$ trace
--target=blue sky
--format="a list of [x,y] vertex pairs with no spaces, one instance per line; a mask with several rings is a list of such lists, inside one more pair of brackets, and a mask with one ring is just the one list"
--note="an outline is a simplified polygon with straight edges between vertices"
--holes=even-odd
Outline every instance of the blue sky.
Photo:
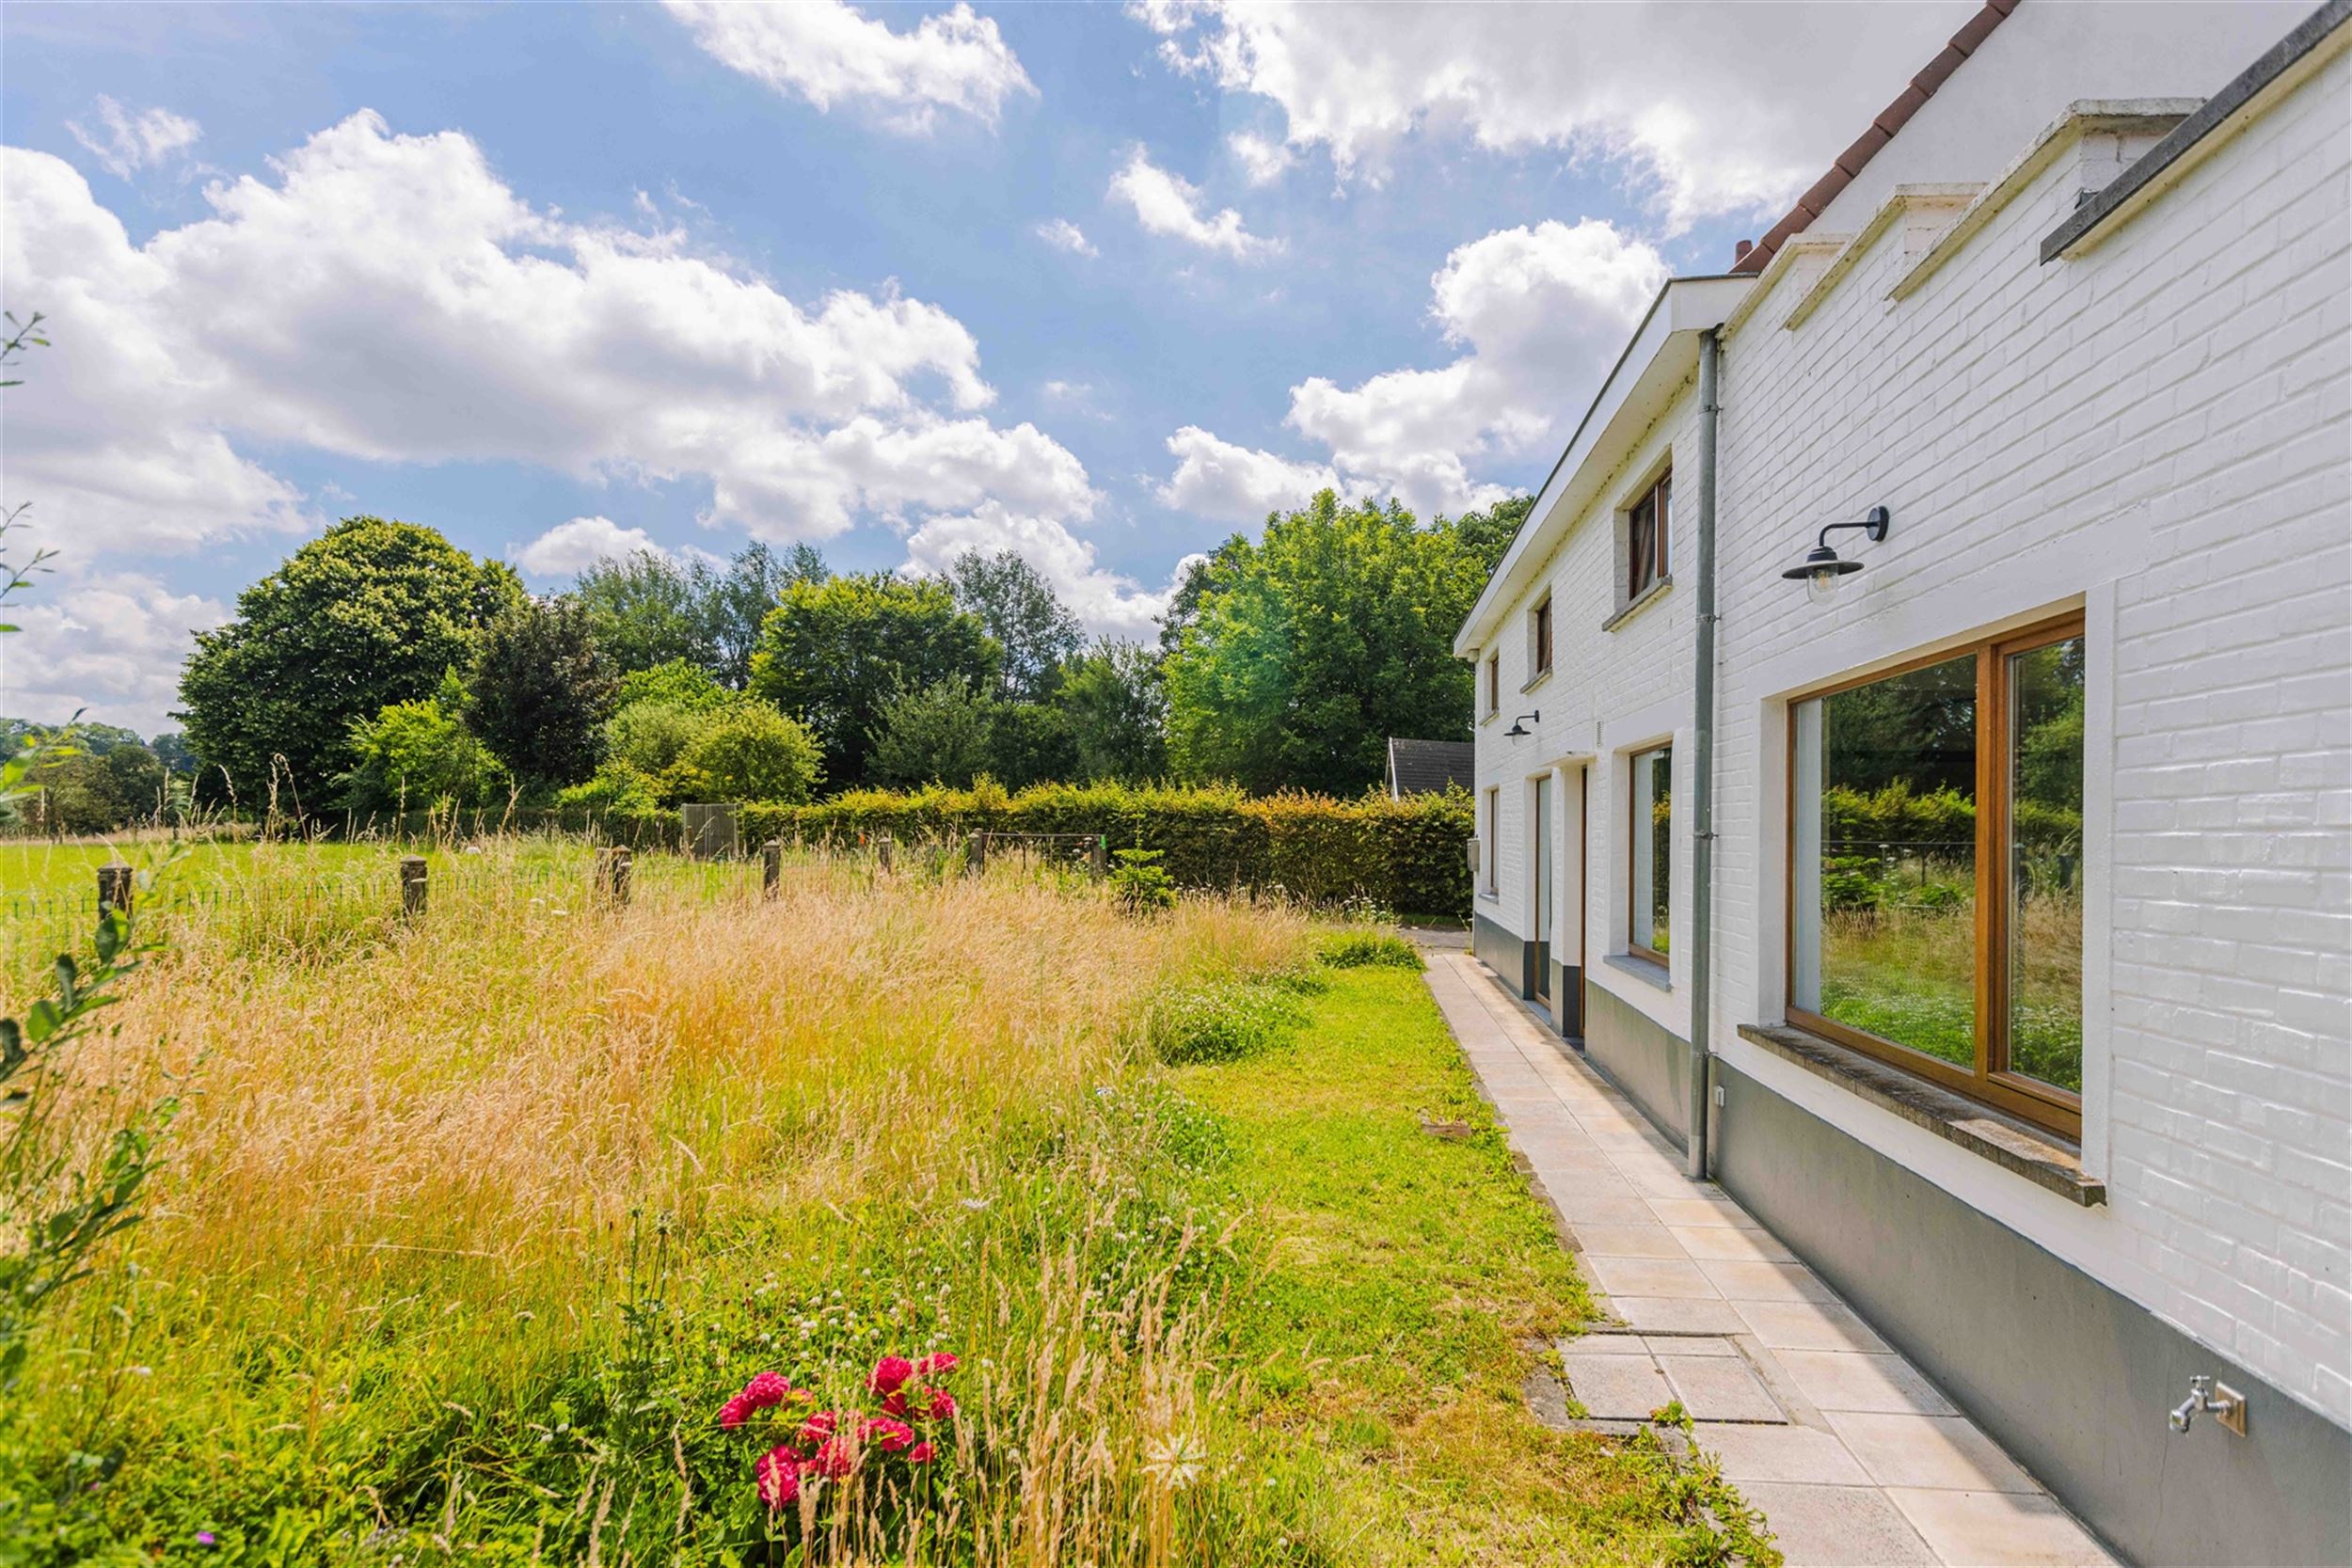
[[38,8],[0,14],[5,305],[47,313],[56,347],[34,354],[4,410],[5,495],[61,555],[7,641],[0,711],[162,726],[188,635],[330,517],[363,511],[428,522],[552,592],[600,549],[735,550],[749,537],[816,542],[838,567],[934,569],[964,547],[1022,549],[1098,629],[1145,635],[1179,561],[1323,483],[1453,512],[1538,483],[1644,304],[1667,274],[1718,270],[1827,165],[1974,7],[1195,7],[850,8],[828,1],[787,8]]

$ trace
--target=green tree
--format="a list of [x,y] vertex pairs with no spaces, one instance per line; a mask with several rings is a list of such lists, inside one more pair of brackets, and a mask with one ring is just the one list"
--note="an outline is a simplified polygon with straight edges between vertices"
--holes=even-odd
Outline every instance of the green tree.
[[596,640],[615,670],[625,673],[679,660],[710,671],[718,657],[710,637],[706,591],[695,571],[666,555],[647,550],[599,562],[578,577],[574,592],[584,609]]
[[966,675],[951,675],[918,689],[898,692],[885,703],[871,734],[868,780],[877,784],[912,787],[935,783],[964,788],[989,766],[997,704]]
[[702,795],[721,800],[798,803],[808,800],[821,773],[818,744],[804,724],[755,703],[739,703],[709,716],[680,759]]
[[1451,653],[1451,641],[1485,582],[1483,566],[1452,524],[1422,529],[1400,504],[1345,506],[1327,489],[1303,510],[1269,520],[1263,541],[1230,540],[1206,565],[1193,612],[1166,663],[1169,762],[1180,774],[1192,779],[1228,778],[1256,792],[1295,788],[1347,795],[1380,779],[1390,735],[1444,738],[1467,734],[1472,693],[1471,673]]
[[606,725],[606,763],[626,766],[648,777],[659,776],[677,763],[706,726],[715,709],[691,707],[675,703],[649,698],[623,705]]
[[869,751],[883,708],[896,695],[960,676],[985,691],[994,678],[997,651],[977,618],[959,609],[947,589],[935,581],[913,581],[886,574],[862,574],[789,585],[765,621],[752,676],[753,693],[805,721],[820,743],[825,782],[837,788],[866,782]]
[[466,555],[430,527],[359,515],[336,524],[240,595],[236,618],[218,629],[199,633],[180,684],[188,740],[209,764],[220,766],[248,804],[268,790],[275,757],[282,757],[293,789],[323,797],[352,764],[351,726],[389,705],[429,696],[448,668],[470,664],[481,628],[524,594],[510,568]]
[[1159,657],[1140,643],[1105,638],[1064,666],[1055,700],[1071,732],[1075,773],[1086,779],[1136,783],[1165,777],[1168,768],[1165,730],[1167,701]]
[[453,668],[430,698],[388,705],[372,718],[353,722],[354,765],[343,776],[342,804],[356,811],[395,811],[486,805],[504,789],[504,771],[465,723],[466,691]]
[[596,641],[588,613],[577,598],[565,595],[548,600],[525,599],[507,608],[485,627],[467,683],[466,723],[510,771],[530,785],[558,787],[586,779],[594,772],[601,752],[602,729],[618,683]]
[[960,608],[977,616],[1003,651],[998,695],[1019,702],[1037,702],[1048,695],[1062,662],[1077,652],[1083,641],[1083,627],[1039,572],[1016,551],[1004,550],[991,556],[970,550],[953,560],[946,579]]
[[705,670],[684,660],[672,660],[647,669],[628,672],[621,677],[615,699],[617,708],[646,701],[692,712],[703,712],[726,705],[736,696]]
[[115,740],[103,751],[84,747],[81,728],[72,730],[72,745],[61,754],[35,768],[30,776],[38,787],[39,814],[44,828],[68,833],[97,833],[155,819],[166,810],[167,775],[160,760],[144,745]]
[[1482,578],[1492,576],[1531,511],[1534,498],[1524,494],[1502,501],[1487,510],[1467,512],[1450,523],[1465,547],[1479,563]]
[[993,704],[990,715],[987,771],[1009,790],[1019,790],[1039,784],[1069,780],[1080,776],[1074,733],[1064,710],[1052,704],[1000,702]]
[[710,651],[712,673],[730,689],[746,689],[766,614],[776,606],[786,589],[798,582],[822,582],[831,575],[819,552],[801,543],[781,553],[755,540],[734,557],[723,574],[703,569],[704,620]]

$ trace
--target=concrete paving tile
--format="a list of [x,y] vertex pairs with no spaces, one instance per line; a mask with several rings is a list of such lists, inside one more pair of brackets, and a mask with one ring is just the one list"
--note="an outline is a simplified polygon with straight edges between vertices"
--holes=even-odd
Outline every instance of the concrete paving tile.
[[1988,1437],[1964,1418],[1840,1411],[1824,1413],[1836,1433],[1876,1481],[1883,1486],[2024,1493],[2042,1490]]
[[1565,1354],[1561,1358],[1571,1396],[1581,1403],[1590,1417],[1604,1419],[1646,1419],[1652,1413],[1671,1402],[1675,1396],[1660,1369],[1647,1355]]
[[1582,1259],[1586,1274],[1613,1299],[1622,1296],[1720,1299],[1721,1291],[1708,1281],[1696,1264],[1687,1259],[1608,1257],[1589,1254]]
[[1647,1347],[1653,1354],[1719,1357],[1737,1357],[1741,1354],[1729,1338],[1718,1336],[1693,1335],[1654,1335],[1646,1337]]
[[1788,1418],[1743,1358],[1661,1354],[1656,1361],[1694,1419],[1786,1423]]
[[1800,1426],[1724,1425],[1700,1421],[1695,1424],[1694,1437],[1699,1449],[1719,1458],[1724,1477],[1737,1483],[1786,1481],[1851,1485],[1868,1485],[1868,1476],[1834,1434]]
[[1603,1330],[1560,1338],[1553,1341],[1556,1352],[1564,1357],[1572,1354],[1625,1354],[1647,1356],[1652,1354],[1644,1337],[1636,1334]]
[[1741,1319],[1721,1298],[1653,1297],[1611,1296],[1609,1306],[1631,1328],[1644,1333],[1728,1334],[1741,1332]]
[[1890,1349],[1853,1311],[1840,1304],[1796,1301],[1738,1301],[1734,1302],[1749,1329],[1761,1343],[1774,1350],[1847,1351],[1884,1354]]
[[1899,1510],[1874,1488],[1756,1481],[1740,1487],[1744,1499],[1762,1511],[1789,1568],[1897,1568],[1937,1563],[1939,1560]]
[[1648,1201],[1656,1218],[1671,1227],[1733,1227],[1755,1229],[1761,1227],[1737,1205],[1726,1201],[1698,1197],[1669,1198],[1651,1196]]
[[1689,1256],[1672,1232],[1661,1225],[1575,1225],[1574,1228],[1583,1252],[1613,1257],[1683,1259]]
[[2114,1560],[2047,1495],[1982,1491],[1889,1489],[1886,1495],[1947,1564],[1999,1565],[2003,1568],[2073,1568],[2111,1563]]
[[1950,1416],[1958,1412],[1914,1369],[1899,1355],[1790,1350],[1776,1352],[1776,1359],[1794,1381],[1801,1394],[1822,1410]]
[[1794,1254],[1764,1231],[1728,1227],[1698,1227],[1681,1226],[1671,1227],[1675,1237],[1689,1256],[1698,1259],[1749,1261],[1794,1261]]
[[1703,1259],[1697,1265],[1724,1296],[1743,1300],[1802,1300],[1820,1303],[1834,1302],[1836,1294],[1805,1266],[1792,1262]]
[[1618,1162],[1619,1172],[1638,1191],[1654,1200],[1677,1201],[1690,1199],[1693,1193],[1693,1184],[1678,1168],[1637,1165],[1629,1170],[1621,1156]]

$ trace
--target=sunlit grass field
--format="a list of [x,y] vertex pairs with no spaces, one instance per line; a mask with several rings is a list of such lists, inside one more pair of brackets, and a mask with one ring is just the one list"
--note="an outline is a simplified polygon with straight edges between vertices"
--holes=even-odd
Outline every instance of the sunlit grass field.
[[[884,874],[858,859],[794,858],[778,899],[760,897],[756,866],[639,856],[634,902],[615,911],[589,897],[590,849],[558,841],[493,841],[485,854],[437,853],[425,919],[402,921],[389,847],[232,846],[199,851],[141,900],[168,943],[70,1065],[65,1132],[95,1141],[132,1106],[180,1097],[145,1220],[46,1323],[17,1401],[0,1416],[0,1539],[28,1562],[1348,1563],[1723,1560],[1737,1498],[1641,1439],[1561,1435],[1537,1426],[1518,1399],[1538,1337],[1580,1319],[1588,1304],[1413,973],[1319,966],[1323,931],[1295,909],[1214,897],[1138,919],[1095,883],[1008,860],[978,879]],[[960,1355],[932,1464],[832,1478],[773,1512],[754,1492],[754,1464],[785,1429],[722,1427],[719,1407],[757,1371],[780,1371],[823,1408],[854,1408],[878,1355]],[[1262,994],[1282,1027],[1232,1060],[1169,1069],[1145,1044],[1159,998]],[[0,931],[9,1010],[29,1000],[43,938],[18,922]],[[14,868],[72,881],[79,867],[36,849]],[[1464,1143],[1425,1136],[1423,1116],[1476,1128]]]

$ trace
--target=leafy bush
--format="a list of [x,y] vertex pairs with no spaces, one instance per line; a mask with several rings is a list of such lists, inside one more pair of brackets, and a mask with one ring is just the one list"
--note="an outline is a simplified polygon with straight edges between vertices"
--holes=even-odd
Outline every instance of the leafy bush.
[[1304,1016],[1297,1004],[1278,989],[1244,981],[1221,981],[1166,992],[1153,1000],[1147,1016],[1147,1038],[1156,1058],[1168,1065],[1232,1062],[1253,1056],[1276,1045]]
[[1132,914],[1147,914],[1172,908],[1177,899],[1173,881],[1160,863],[1161,850],[1122,849],[1116,852],[1117,864],[1109,873],[1110,885],[1125,910]]
[[1326,940],[1319,953],[1322,963],[1335,968],[1392,967],[1419,971],[1422,966],[1422,957],[1414,944],[1394,933],[1367,929],[1353,929]]
[[717,712],[705,725],[678,760],[694,774],[704,794],[723,800],[789,802],[805,801],[819,773],[818,748],[809,730],[800,722],[760,704],[743,703]]

